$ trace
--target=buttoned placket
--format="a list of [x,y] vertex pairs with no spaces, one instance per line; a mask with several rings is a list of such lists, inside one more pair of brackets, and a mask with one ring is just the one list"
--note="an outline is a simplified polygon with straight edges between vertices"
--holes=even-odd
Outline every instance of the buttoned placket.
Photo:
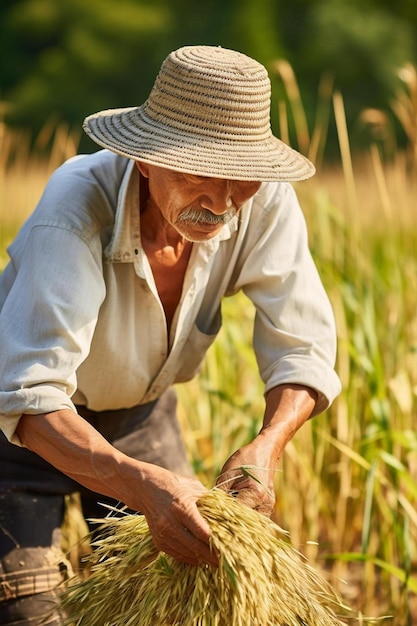
[[170,349],[166,360],[159,373],[153,381],[144,399],[147,402],[159,396],[166,387],[174,381],[178,360],[181,356],[183,347],[192,329],[199,310],[200,303],[204,295],[204,287],[210,273],[210,261],[219,245],[219,239],[194,245],[185,277],[181,299],[179,303],[171,330]]
[[144,281],[152,296],[147,302],[149,317],[150,330],[154,347],[155,358],[163,358],[163,363],[159,372],[150,383],[149,388],[143,399],[144,404],[156,398],[174,381],[178,360],[181,356],[182,349],[194,325],[210,272],[210,265],[222,239],[228,239],[237,227],[237,218],[223,227],[219,234],[211,240],[194,244],[184,281],[182,293],[174,318],[169,338],[167,331],[165,313],[159,296],[150,264],[141,244],[140,227],[140,209],[138,199],[139,174],[133,162],[128,165],[119,196],[114,237],[107,250],[110,259],[128,262],[133,262],[135,271],[139,279]]
[[[130,227],[132,247],[134,256],[133,261],[135,272],[140,280],[144,280],[152,296],[147,302],[150,331],[154,347],[153,353],[156,359],[160,359],[165,363],[169,353],[169,343],[166,322],[165,312],[162,305],[149,261],[143,248],[141,243],[140,222],[140,207],[138,201],[134,205],[130,203]],[[160,389],[154,390],[154,386],[151,382],[150,389],[142,401],[146,402],[154,399],[160,395]]]

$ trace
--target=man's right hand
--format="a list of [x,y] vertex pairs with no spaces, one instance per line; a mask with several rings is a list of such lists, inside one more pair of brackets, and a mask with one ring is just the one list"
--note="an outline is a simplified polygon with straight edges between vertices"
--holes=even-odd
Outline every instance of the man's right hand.
[[156,547],[179,560],[194,565],[205,563],[218,564],[217,556],[210,547],[210,527],[200,514],[196,504],[197,500],[208,491],[197,479],[177,475],[165,469],[153,465],[145,464],[146,468],[141,471],[141,478],[139,503],[135,506],[145,515]]
[[156,547],[183,562],[195,565],[203,563],[218,564],[217,556],[210,550],[210,528],[198,511],[196,502],[207,490],[198,480],[178,475],[152,464],[132,459],[115,448],[85,420],[69,409],[38,415],[25,415],[21,418],[16,431],[23,445],[43,458],[59,470],[90,490],[105,495],[122,502],[131,509],[139,511],[145,515]]

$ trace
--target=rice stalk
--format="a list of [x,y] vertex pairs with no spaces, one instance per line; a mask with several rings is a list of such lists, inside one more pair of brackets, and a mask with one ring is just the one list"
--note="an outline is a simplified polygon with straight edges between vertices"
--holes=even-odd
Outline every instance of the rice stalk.
[[356,184],[353,170],[352,157],[350,149],[350,144],[349,135],[346,122],[346,118],[343,99],[341,93],[337,92],[333,95],[334,112],[336,123],[343,168],[346,184],[347,197],[350,211],[353,211],[358,205],[357,201]]
[[92,574],[85,580],[75,579],[60,595],[61,610],[70,614],[65,624],[77,626],[313,626],[343,626],[335,610],[346,615],[348,611],[332,588],[289,543],[285,532],[269,519],[250,509],[220,489],[214,489],[199,500],[198,508],[212,529],[212,544],[219,555],[219,566],[204,565],[197,567],[182,563],[155,549],[145,518],[137,514],[127,513],[121,517],[108,517],[103,520],[100,534],[93,543],[94,551],[90,558]]
[[403,84],[403,89],[397,91],[396,97],[391,103],[391,107],[406,134],[409,143],[411,155],[411,165],[414,173],[417,165],[417,123],[416,119],[417,105],[417,69],[411,63],[407,63],[399,70],[398,74]]
[[274,62],[273,70],[281,79],[284,85],[294,119],[295,130],[297,137],[298,147],[303,154],[307,154],[310,143],[310,135],[306,115],[301,96],[297,80],[292,67],[286,60],[281,59]]
[[376,183],[376,187],[379,194],[382,213],[387,219],[392,219],[393,213],[394,215],[391,201],[387,186],[387,179],[383,170],[383,166],[378,148],[374,143],[370,149],[372,164],[374,168]]
[[318,97],[316,109],[316,115],[310,143],[308,155],[311,161],[315,164],[317,168],[323,164],[323,157],[326,144],[329,125],[330,111],[330,105],[333,91],[334,79],[329,74],[325,74],[321,77],[318,89]]
[[290,145],[290,137],[288,119],[288,115],[287,111],[286,102],[281,99],[278,104],[278,115],[280,132],[280,136],[281,140]]

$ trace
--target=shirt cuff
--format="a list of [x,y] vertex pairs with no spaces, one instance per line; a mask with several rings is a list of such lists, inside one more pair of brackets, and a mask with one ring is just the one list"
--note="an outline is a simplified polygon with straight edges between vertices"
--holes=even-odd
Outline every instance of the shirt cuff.
[[310,371],[306,365],[302,372],[281,372],[271,377],[268,381],[265,387],[265,393],[277,386],[284,384],[298,384],[313,389],[317,394],[317,401],[311,416],[314,417],[324,412],[330,407],[334,400],[341,393],[341,383],[337,374],[332,368],[328,367],[317,368],[316,373],[310,363]]

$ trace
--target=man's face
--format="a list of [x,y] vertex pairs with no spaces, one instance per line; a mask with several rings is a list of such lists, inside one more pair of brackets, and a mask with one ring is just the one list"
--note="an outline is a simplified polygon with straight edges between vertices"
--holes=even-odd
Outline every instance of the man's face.
[[190,241],[197,242],[207,240],[213,237],[220,231],[224,224],[231,220],[239,211],[243,204],[257,192],[262,182],[256,181],[237,181],[186,174],[140,162],[136,163],[143,176],[148,177],[149,189],[149,201],[151,210],[158,211],[166,222],[170,224],[179,234]]

